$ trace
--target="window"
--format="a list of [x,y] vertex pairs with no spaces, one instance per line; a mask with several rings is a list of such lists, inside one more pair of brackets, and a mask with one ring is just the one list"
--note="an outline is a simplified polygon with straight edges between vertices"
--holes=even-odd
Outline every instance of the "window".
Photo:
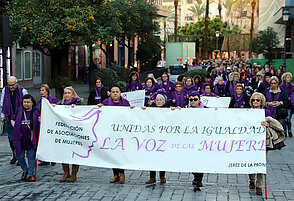
[[24,79],[27,80],[32,79],[32,55],[30,51],[25,51],[24,54]]
[[41,53],[37,51],[34,51],[33,54],[33,75],[34,73],[33,77],[37,77],[41,76]]
[[23,79],[23,75],[22,60],[22,52],[18,51],[16,53],[16,64],[15,75],[18,80],[22,80]]

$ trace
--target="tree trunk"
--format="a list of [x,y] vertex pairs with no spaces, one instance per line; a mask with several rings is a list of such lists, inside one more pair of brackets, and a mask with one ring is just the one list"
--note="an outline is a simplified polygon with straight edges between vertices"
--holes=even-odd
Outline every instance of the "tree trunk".
[[209,11],[209,0],[206,0],[206,6],[205,21],[205,26],[204,41],[204,59],[207,59],[208,57],[208,25],[209,21],[208,23]]
[[229,60],[230,58],[230,37],[228,35],[227,39],[227,43],[228,55]]
[[178,12],[177,14],[178,10],[178,0],[175,0],[174,3],[175,11],[175,15],[174,30],[174,38],[175,36],[174,42],[177,42],[178,28]]
[[219,0],[218,6],[219,14],[220,19],[222,20],[222,14],[221,16],[222,6],[222,0]]
[[[255,0],[252,0],[251,2],[252,12],[251,17],[251,21],[250,36],[250,42],[251,42],[253,38],[254,26],[254,17],[255,7],[256,3]],[[252,52],[250,47],[249,50],[249,58],[252,58]]]
[[58,77],[66,77],[70,78],[71,76],[71,68],[69,68],[68,63],[68,56],[69,46],[65,45],[62,49],[56,49],[52,50],[51,59],[51,79],[55,80],[55,92],[58,99],[61,99],[61,94],[63,90],[62,87],[63,83],[60,83],[56,80],[58,80]]

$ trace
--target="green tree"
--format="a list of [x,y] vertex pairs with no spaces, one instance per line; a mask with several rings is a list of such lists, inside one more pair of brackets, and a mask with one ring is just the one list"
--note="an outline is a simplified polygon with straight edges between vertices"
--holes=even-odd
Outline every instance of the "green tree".
[[191,11],[193,15],[193,18],[197,19],[197,21],[199,21],[204,13],[205,12],[205,8],[203,4],[202,0],[201,0],[197,3],[193,3],[195,4],[190,8],[189,7],[189,11]]
[[[151,4],[144,0],[115,0],[110,2],[112,6],[119,14],[119,20],[121,25],[121,29],[119,29],[114,33],[119,44],[124,46],[128,48],[129,53],[129,57],[128,61],[130,62],[130,57],[131,55],[130,51],[131,49],[130,42],[135,36],[144,37],[144,35],[155,34],[159,29],[158,23],[155,21],[157,14],[157,8],[155,5]],[[127,39],[128,43],[125,42]]]
[[[216,17],[218,18],[211,19],[213,20],[208,19],[208,32],[207,39],[208,37],[207,44],[208,52],[212,52],[216,47],[216,37],[215,35],[216,31],[220,31],[220,36],[218,41],[218,45],[220,48],[223,41],[224,33],[221,31],[223,30],[227,27],[227,23],[226,22],[222,22],[220,18]],[[202,42],[204,37],[205,23],[205,18],[204,16],[201,20],[195,23],[191,23],[187,24],[179,29],[179,34],[184,35],[188,35],[197,37],[196,38],[198,44],[201,39]]]
[[120,29],[120,24],[116,16],[117,13],[112,11],[111,5],[105,0],[34,0],[27,1],[19,0],[9,1],[9,3],[5,9],[11,20],[11,39],[21,46],[31,45],[36,49],[43,51],[46,55],[50,55],[51,57],[53,72],[52,76],[57,77],[57,75],[65,76],[69,76],[67,61],[69,45],[74,43],[83,42],[90,46],[99,40],[103,41],[108,40],[113,36],[108,35],[115,29],[114,28]]
[[150,34],[144,36],[143,40],[140,41],[137,52],[136,53],[137,60],[139,60],[140,61],[142,65],[141,69],[144,70],[150,70],[155,69],[156,66],[158,62],[161,58],[161,48],[160,43],[161,41],[159,37],[152,34]]
[[274,58],[274,54],[276,47],[277,49],[279,44],[278,33],[271,27],[267,27],[267,29],[258,32],[258,36],[255,38],[250,42],[250,46],[251,50],[257,54],[264,54],[265,58],[269,60],[271,60]]

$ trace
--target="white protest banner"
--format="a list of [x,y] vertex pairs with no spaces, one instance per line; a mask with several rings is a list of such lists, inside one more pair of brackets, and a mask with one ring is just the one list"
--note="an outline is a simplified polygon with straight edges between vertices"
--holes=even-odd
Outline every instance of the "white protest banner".
[[201,98],[201,102],[202,102],[204,106],[211,108],[228,108],[230,103],[231,99],[230,97],[222,97],[216,98],[218,97],[212,97],[202,96]]
[[37,159],[45,161],[103,167],[142,170],[156,170],[180,172],[227,173],[266,173],[265,127],[261,126],[261,122],[265,119],[264,109],[225,109],[201,108],[197,109],[187,108],[172,110],[168,108],[149,108],[145,109],[113,106],[104,106],[100,108],[96,106],[58,106],[52,107],[46,99],[42,103],[42,110],[39,142],[37,152]]
[[139,107],[143,107],[145,102],[145,90],[136,90],[138,91],[126,92],[122,93],[121,96],[125,99],[127,99],[130,103],[131,106]]

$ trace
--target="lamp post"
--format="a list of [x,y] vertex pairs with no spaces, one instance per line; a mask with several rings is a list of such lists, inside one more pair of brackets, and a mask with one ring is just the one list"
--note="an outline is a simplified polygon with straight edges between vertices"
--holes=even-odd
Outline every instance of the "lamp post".
[[218,50],[218,43],[219,35],[219,31],[216,31],[216,53],[215,51],[216,54],[215,59],[217,59],[217,55],[219,51]]
[[283,67],[284,69],[284,73],[286,70],[286,35],[287,27],[287,23],[289,20],[289,11],[285,9],[283,11],[283,21],[285,26],[285,30],[284,43],[284,63]]

